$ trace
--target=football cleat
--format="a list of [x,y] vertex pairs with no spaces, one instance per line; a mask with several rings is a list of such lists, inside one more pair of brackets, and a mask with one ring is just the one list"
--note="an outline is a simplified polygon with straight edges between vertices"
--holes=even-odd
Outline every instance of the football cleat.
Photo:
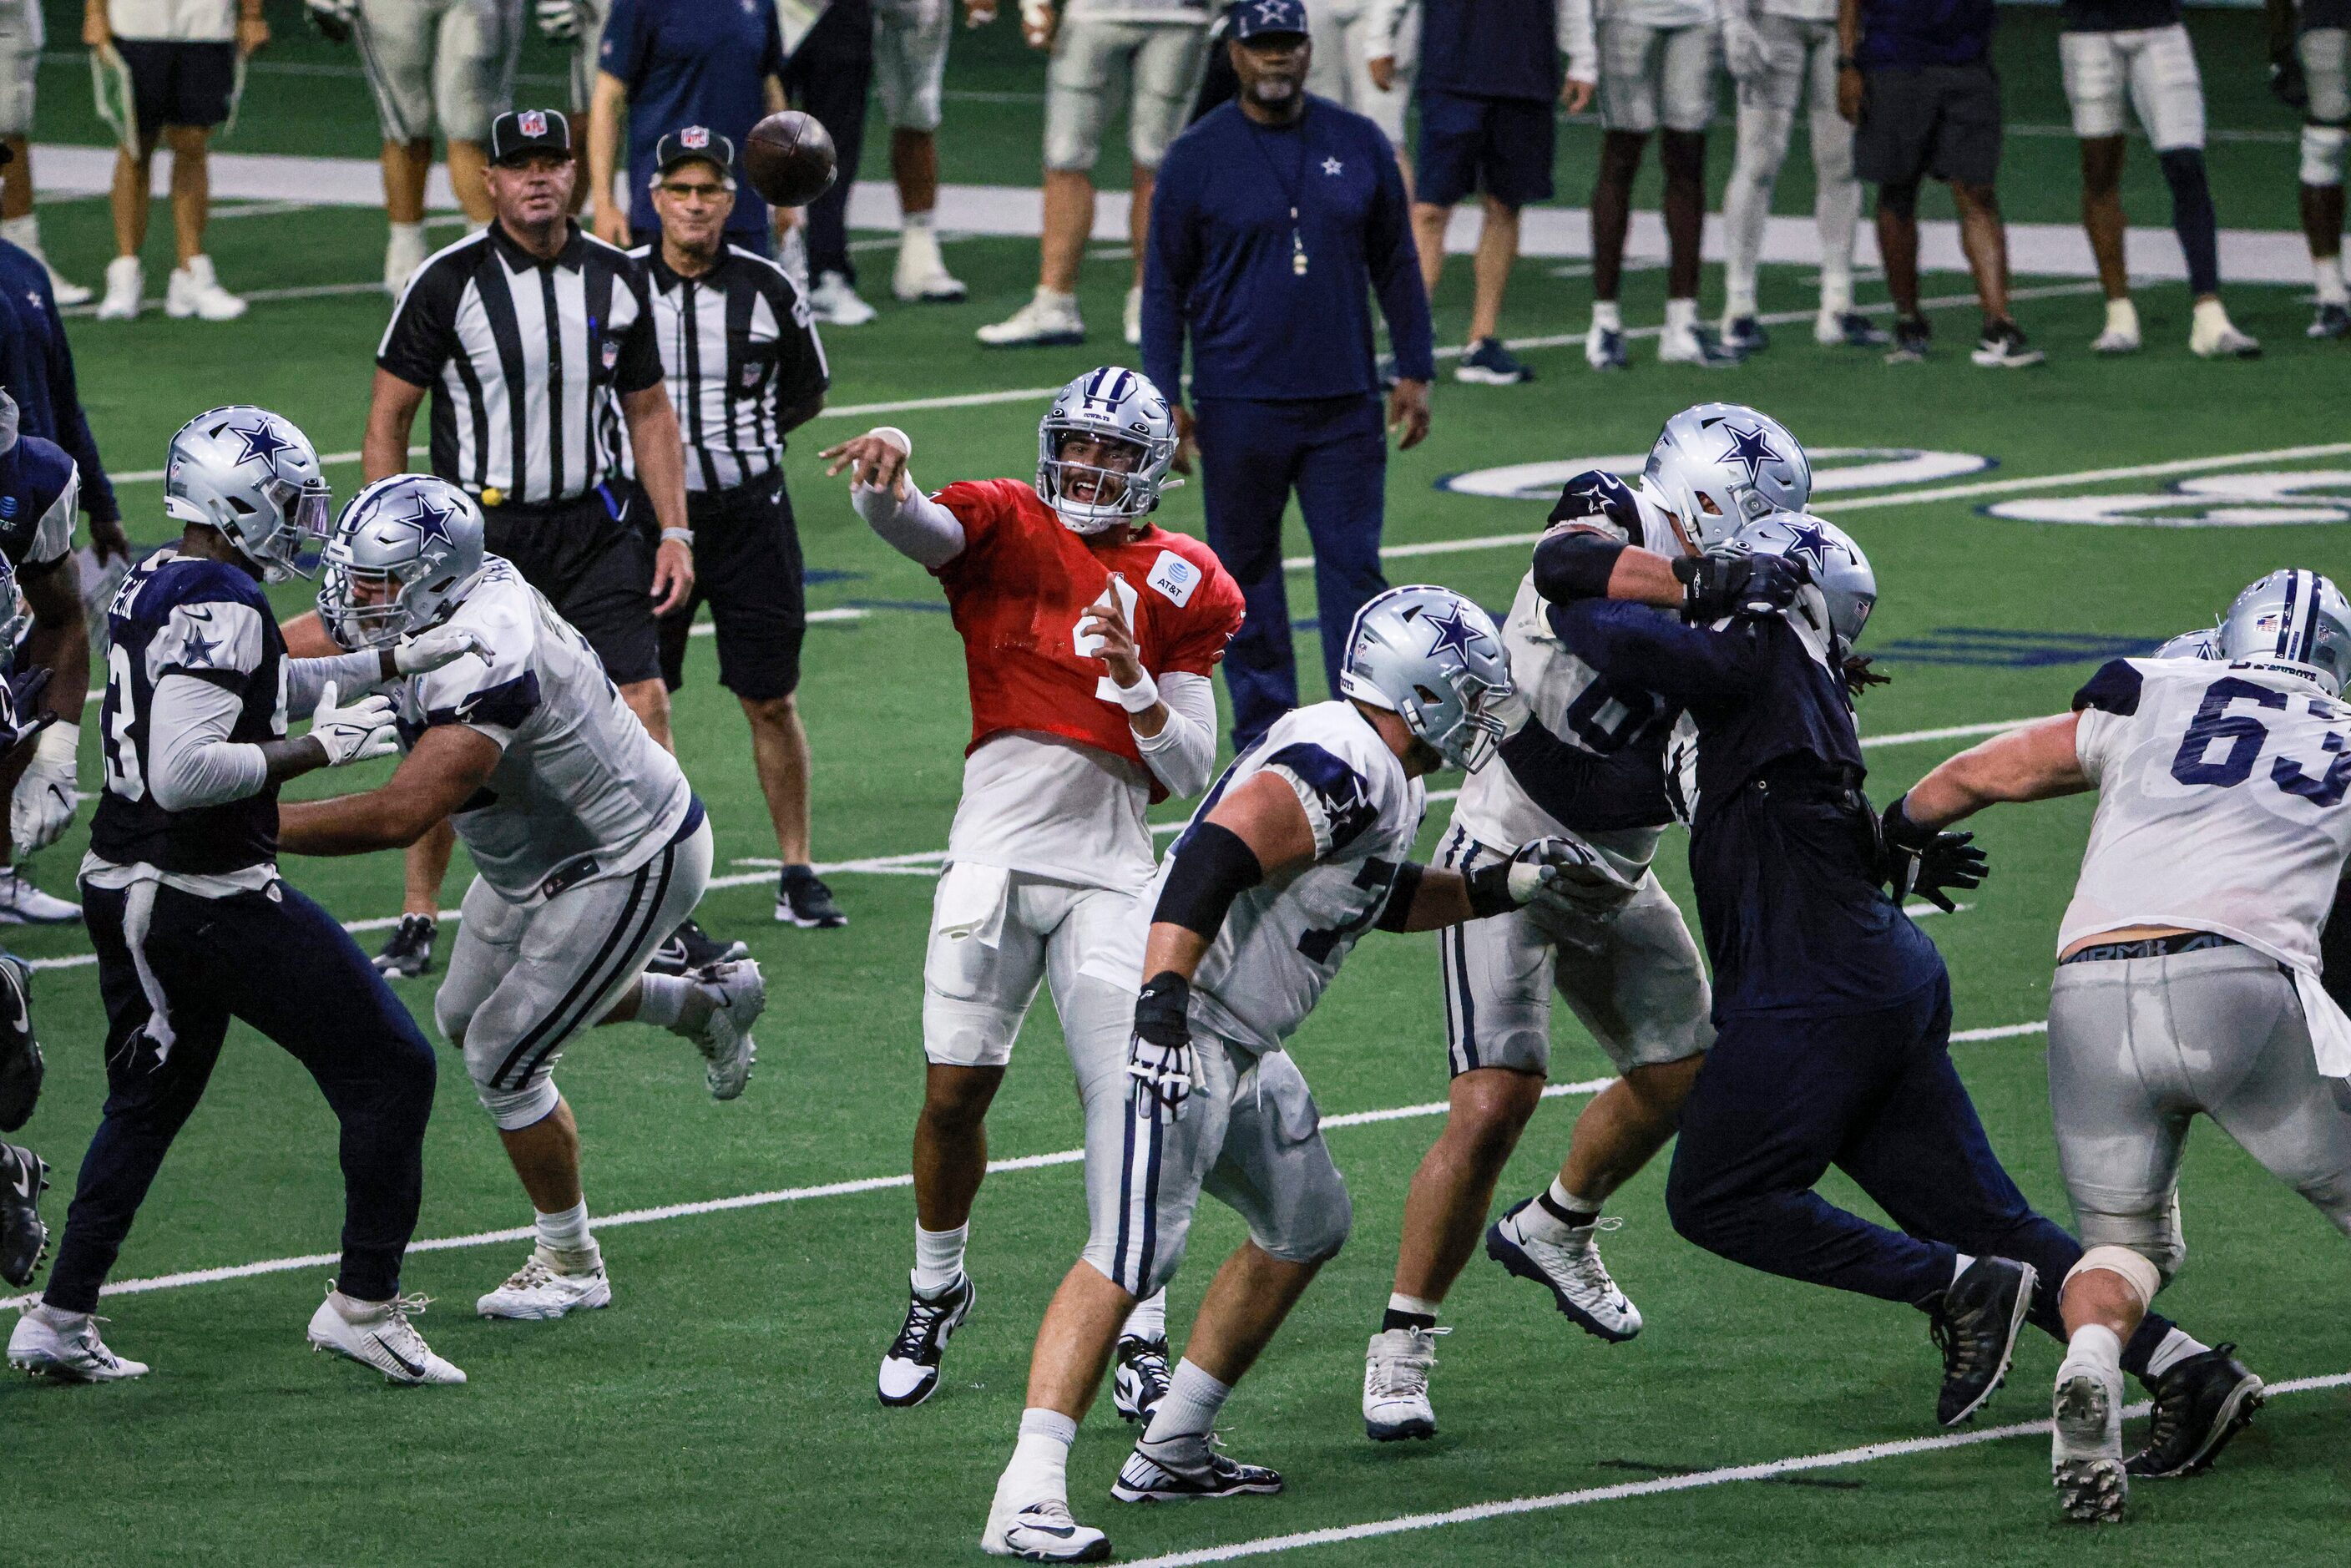
[[678,976],[693,971],[748,957],[748,946],[740,940],[723,942],[712,936],[691,917],[678,925],[647,960],[646,970],[652,973]]
[[0,869],[0,925],[67,925],[81,921],[82,912],[78,905],[39,890],[26,878],[21,868],[11,866]]
[[1554,1243],[1527,1237],[1515,1220],[1535,1200],[1523,1200],[1487,1230],[1486,1253],[1510,1274],[1546,1286],[1560,1312],[1588,1333],[1614,1343],[1627,1341],[1641,1332],[1642,1316],[1613,1281],[1600,1257],[1595,1234],[1603,1228],[1614,1228],[1616,1221],[1606,1220],[1570,1230],[1568,1241]]
[[0,1133],[13,1133],[26,1124],[38,1103],[45,1074],[45,1060],[30,1024],[26,970],[20,959],[0,952]]
[[1815,342],[1823,347],[1844,347],[1857,349],[1885,348],[1892,340],[1886,330],[1876,325],[1867,315],[1854,310],[1837,311],[1823,310],[1815,320]]
[[805,929],[834,929],[845,927],[849,922],[844,913],[840,909],[828,885],[803,867],[796,876],[789,869],[779,876],[774,908],[775,921]]
[[102,1343],[97,1325],[105,1320],[92,1314],[62,1312],[37,1304],[26,1307],[10,1336],[7,1351],[8,1365],[33,1375],[67,1382],[95,1383],[125,1380],[143,1375],[150,1370],[148,1364],[119,1357]]
[[247,311],[247,302],[220,286],[210,256],[198,254],[167,277],[166,315],[173,319],[194,319],[219,323],[238,319]]
[[855,327],[870,323],[878,312],[858,294],[853,281],[839,271],[826,270],[818,273],[805,297],[814,319],[835,327]]
[[744,1091],[757,1060],[757,1045],[750,1030],[766,1008],[767,993],[762,971],[756,961],[746,958],[719,963],[695,971],[691,979],[711,1006],[694,1039],[706,1063],[706,1084],[714,1099],[724,1102],[738,1097]]
[[900,1332],[882,1361],[877,1381],[877,1396],[886,1406],[904,1407],[918,1405],[930,1397],[938,1385],[944,1350],[954,1331],[969,1316],[977,1299],[976,1286],[967,1274],[945,1293],[926,1298],[911,1291],[908,1308]]
[[481,1317],[521,1321],[553,1321],[576,1311],[596,1310],[610,1305],[612,1297],[607,1271],[601,1264],[587,1272],[564,1272],[545,1249],[536,1247],[524,1264],[495,1290],[478,1298],[475,1310]]
[[1988,325],[1970,356],[1971,362],[1981,368],[2026,368],[2042,363],[2045,357],[2042,351],[2032,347],[2020,328],[2012,320],[2003,319]]
[[1114,1364],[1113,1403],[1117,1414],[1126,1422],[1146,1424],[1166,1395],[1170,1387],[1169,1344],[1164,1337],[1149,1340],[1123,1334],[1117,1343]]
[[1932,337],[1931,324],[1924,315],[1896,319],[1893,330],[1893,347],[1884,358],[1888,365],[1920,362],[1928,357]]
[[1667,325],[1658,339],[1658,358],[1661,363],[1693,365],[1708,369],[1726,369],[1739,365],[1743,360],[1742,352],[1720,340],[1708,329],[1695,324],[1681,328]]
[[143,267],[138,256],[117,256],[108,266],[104,274],[105,291],[96,312],[99,320],[129,320],[137,318],[141,308],[144,279]]
[[1721,329],[1720,340],[1725,346],[1743,355],[1765,350],[1770,347],[1771,336],[1754,314],[1746,314],[1726,319]]
[[409,1321],[429,1306],[429,1299],[419,1293],[373,1304],[355,1301],[331,1288],[308,1326],[307,1337],[313,1349],[343,1356],[381,1372],[388,1382],[407,1385],[460,1385],[468,1381],[464,1372],[433,1352]]
[[2179,1362],[2150,1384],[2155,1404],[2146,1446],[2127,1459],[2128,1474],[2147,1479],[2189,1477],[2207,1469],[2234,1435],[2248,1426],[2267,1397],[2263,1381],[2234,1357],[2235,1344],[2224,1343]]
[[1432,1438],[1437,1429],[1428,1393],[1429,1368],[1436,1363],[1435,1338],[1448,1330],[1407,1327],[1376,1333],[1369,1340],[1364,1381],[1363,1413],[1367,1437],[1377,1442]]
[[2121,1385],[2119,1372],[2070,1362],[2061,1370],[2053,1398],[2052,1469],[2063,1514],[2070,1521],[2120,1523],[2127,1491],[2127,1479],[2122,1457],[2120,1437]]
[[1532,382],[1536,372],[1509,351],[1499,339],[1491,336],[1478,340],[1457,363],[1454,373],[1457,382],[1491,385],[1509,385]]
[[2198,315],[2191,329],[2189,346],[2192,354],[2200,359],[2252,359],[2260,357],[2262,349],[2259,341],[2238,329],[2222,315],[2216,319],[2210,313]]
[[1587,363],[1593,371],[1621,371],[1627,368],[1629,361],[1622,331],[1595,325],[1588,332],[1585,346]]
[[992,1510],[981,1540],[981,1551],[990,1555],[1039,1563],[1092,1563],[1108,1559],[1112,1548],[1103,1531],[1076,1522],[1065,1500],[1056,1498],[1034,1502],[1006,1513]]
[[977,338],[982,345],[994,348],[1072,346],[1084,342],[1085,329],[1074,296],[1048,296],[1042,289],[1008,319],[977,329]]
[[1975,1414],[2004,1381],[2018,1336],[2026,1321],[2038,1272],[2030,1265],[1992,1256],[1974,1260],[1949,1288],[1930,1314],[1930,1333],[1945,1358],[1937,1419],[1944,1427],[1957,1426]]
[[2306,329],[2305,336],[2314,340],[2338,340],[2351,335],[2351,308],[2343,304],[2321,302],[2316,307],[2312,322]]
[[437,930],[434,917],[420,914],[404,914],[392,936],[373,960],[374,967],[388,977],[415,978],[432,970],[432,955]]
[[48,1187],[47,1164],[27,1148],[0,1143],[0,1281],[19,1288],[30,1283],[47,1252],[49,1232],[38,1214],[38,1198]]
[[1192,1432],[1155,1442],[1143,1437],[1120,1470],[1111,1490],[1114,1500],[1129,1502],[1176,1502],[1249,1495],[1275,1495],[1284,1490],[1281,1475],[1270,1468],[1237,1463],[1217,1451],[1211,1436]]
[[2119,356],[2138,352],[2143,345],[2139,332],[2111,325],[2102,330],[2091,345],[2092,352],[2104,356]]
[[904,227],[893,277],[893,295],[901,301],[956,302],[967,298],[967,287],[947,270],[934,230],[926,225]]

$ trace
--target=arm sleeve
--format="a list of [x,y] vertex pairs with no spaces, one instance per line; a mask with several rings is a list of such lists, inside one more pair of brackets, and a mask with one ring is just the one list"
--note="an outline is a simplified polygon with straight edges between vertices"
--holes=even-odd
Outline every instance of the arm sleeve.
[[[74,363],[68,340],[50,299],[47,355],[56,441],[73,459],[81,477],[81,501],[89,517],[97,522],[117,522],[120,517],[120,507],[78,398]],[[41,286],[46,298],[49,289],[45,278]]]
[[1539,541],[1533,555],[1532,579],[1539,595],[1555,606],[1573,604],[1584,600],[1605,600],[1615,563],[1627,547],[1625,542],[1588,527],[1572,526],[1554,528]]
[[[1593,0],[1559,0],[1557,47],[1567,57],[1567,75],[1572,80],[1596,81],[1599,70]],[[1736,4],[1739,0],[1724,0],[1725,5]]]
[[339,686],[339,697],[347,700],[381,684],[380,650],[363,648],[360,652],[315,658],[286,660],[288,719],[302,719],[314,712],[322,688],[329,680]]
[[1722,630],[1686,625],[1670,613],[1644,605],[1608,600],[1582,600],[1564,610],[1553,622],[1579,654],[1607,680],[1652,691],[1681,704],[1704,703],[1752,689],[1756,677],[1754,630],[1745,622]]
[[1393,57],[1399,45],[1398,31],[1410,0],[1371,0],[1363,12],[1364,30],[1364,54],[1365,58]]
[[1146,245],[1142,314],[1144,372],[1173,405],[1185,402],[1182,376],[1186,324],[1184,311],[1196,272],[1196,243],[1192,209],[1193,160],[1179,153],[1170,155],[1155,187]]
[[1374,162],[1377,183],[1365,230],[1366,263],[1390,335],[1398,378],[1426,382],[1435,376],[1433,332],[1427,293],[1409,219],[1409,206],[1399,168],[1384,145]]
[[1174,671],[1159,678],[1158,688],[1167,713],[1166,722],[1157,736],[1135,737],[1145,763],[1173,797],[1189,798],[1206,788],[1213,769],[1217,747],[1217,725],[1213,682],[1207,676]]
[[227,742],[244,702],[240,695],[190,675],[167,674],[153,691],[148,784],[157,806],[171,812],[224,804],[257,794],[266,784],[266,763],[259,746]]
[[853,485],[851,495],[853,507],[884,542],[925,569],[935,570],[962,554],[967,541],[966,528],[954,512],[920,491],[909,476],[903,481],[905,498],[877,487]]

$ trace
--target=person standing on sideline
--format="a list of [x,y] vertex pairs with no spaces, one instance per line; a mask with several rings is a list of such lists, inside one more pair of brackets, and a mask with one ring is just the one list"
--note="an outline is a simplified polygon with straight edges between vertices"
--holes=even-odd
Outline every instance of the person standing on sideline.
[[1195,450],[1204,465],[1208,543],[1243,589],[1248,616],[1226,662],[1237,746],[1247,746],[1300,700],[1280,544],[1282,515],[1293,488],[1313,546],[1324,670],[1333,694],[1355,611],[1385,588],[1379,564],[1386,453],[1368,296],[1377,290],[1399,373],[1386,399],[1385,422],[1407,450],[1427,435],[1433,351],[1427,295],[1417,265],[1403,181],[1386,138],[1371,120],[1304,91],[1311,52],[1301,0],[1253,0],[1234,11],[1228,52],[1241,91],[1185,131],[1169,150],[1155,197],[1144,277],[1144,373],[1162,389],[1181,388],[1186,336],[1193,350],[1192,406],[1175,401],[1185,471]]
[[172,150],[171,199],[178,261],[167,286],[165,310],[172,318],[225,321],[243,316],[246,302],[222,287],[203,243],[209,208],[208,141],[213,130],[231,119],[240,62],[270,41],[261,0],[86,0],[83,37],[89,48],[116,57],[129,76],[133,121],[116,161],[110,197],[118,256],[108,267],[99,319],[133,319],[141,309],[144,274],[141,257],[149,222],[152,160],[160,140]]
[[[1552,197],[1556,103],[1580,113],[1593,97],[1597,65],[1589,9],[1550,0],[1426,0],[1420,31],[1418,184],[1411,218],[1426,287],[1433,297],[1442,272],[1446,230],[1454,205],[1475,191],[1482,195],[1483,225],[1474,266],[1475,289],[1468,351],[1455,366],[1456,380],[1498,385],[1530,382],[1535,373],[1506,350],[1499,337],[1499,310],[1519,246],[1520,208]],[[1368,62],[1372,83],[1384,89],[1395,86],[1396,65],[1392,55]]]
[[[953,21],[953,0],[881,0],[874,5],[873,50],[876,86],[891,132],[890,161],[901,212],[900,240],[892,291],[900,301],[956,302],[966,298],[967,287],[946,271],[934,225],[939,180],[936,134],[942,117],[943,79]],[[975,27],[992,22],[998,14],[995,0],[966,0],[967,26]]]
[[803,292],[777,264],[724,238],[736,194],[732,141],[705,127],[687,126],[661,139],[653,199],[661,240],[632,253],[645,267],[664,371],[684,437],[687,515],[696,539],[699,569],[690,598],[658,622],[663,676],[668,692],[679,690],[695,611],[706,599],[716,627],[720,684],[735,694],[751,727],[754,762],[784,862],[775,903],[776,920],[803,927],[837,928],[848,922],[810,865],[810,748],[795,701],[805,622],[802,558],[781,464],[786,435],[821,411],[829,369]]
[[874,20],[869,0],[830,0],[790,53],[781,83],[792,104],[816,118],[834,141],[839,178],[805,210],[806,273],[811,281],[809,298],[818,321],[848,328],[871,322],[876,311],[855,291],[856,274],[848,247],[846,209],[860,162],[874,64]]
[[2351,6],[2339,0],[2267,0],[2273,91],[2304,116],[2299,141],[2299,213],[2312,263],[2316,294],[2315,310],[2305,334],[2312,339],[2340,339],[2351,334],[2351,294],[2340,260],[2345,219],[2343,169],[2346,142],[2351,142]]
[[[1372,119],[1390,139],[1410,196],[1414,179],[1405,125],[1405,107],[1414,91],[1421,23],[1420,0],[1316,0],[1309,8],[1310,38],[1314,49],[1308,89]],[[1390,62],[1385,86],[1372,74],[1371,62],[1384,58]]]
[[[0,172],[0,237],[46,262],[39,236],[29,145],[36,112],[37,67],[47,37],[41,0],[0,0],[0,144],[9,155],[5,172]],[[47,269],[47,278],[58,303],[76,307],[92,299],[91,291]]]

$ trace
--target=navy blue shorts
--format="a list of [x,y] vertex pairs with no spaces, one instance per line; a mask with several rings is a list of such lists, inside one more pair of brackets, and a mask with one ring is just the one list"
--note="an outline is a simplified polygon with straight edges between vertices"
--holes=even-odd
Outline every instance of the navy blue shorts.
[[212,128],[228,120],[235,77],[235,46],[227,42],[118,38],[112,40],[131,76],[138,132],[151,138],[166,126]]
[[1426,89],[1418,95],[1419,125],[1415,161],[1417,201],[1447,207],[1477,192],[1516,208],[1552,198],[1555,126],[1552,104],[1530,100],[1479,98]]

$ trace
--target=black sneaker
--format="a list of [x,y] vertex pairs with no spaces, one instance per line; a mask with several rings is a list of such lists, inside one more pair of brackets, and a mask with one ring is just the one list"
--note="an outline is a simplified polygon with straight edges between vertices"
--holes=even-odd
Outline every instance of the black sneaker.
[[27,1122],[39,1098],[45,1070],[44,1059],[30,1024],[26,973],[21,961],[11,955],[0,954],[0,1133],[15,1132]]
[[839,908],[828,885],[805,866],[787,867],[780,875],[774,909],[776,922],[804,928],[834,929],[847,926],[848,917]]
[[1732,318],[1725,322],[1720,340],[1724,345],[1743,354],[1758,352],[1768,349],[1771,341],[1770,335],[1755,316],[1750,314]]
[[436,920],[427,915],[404,914],[394,933],[373,960],[375,967],[388,977],[418,977],[432,971],[432,954],[437,930]]
[[675,976],[749,956],[747,945],[740,941],[723,942],[710,936],[691,917],[680,924],[653,954],[646,966],[647,972]]
[[1478,340],[1458,363],[1455,370],[1455,378],[1458,382],[1493,385],[1505,385],[1529,382],[1535,379],[1535,372],[1509,351],[1498,338],[1490,336]]
[[2004,1258],[1978,1258],[1954,1281],[1932,1312],[1930,1332],[1944,1358],[1944,1375],[1938,1404],[1938,1422],[1944,1427],[1954,1427],[1974,1416],[2005,1378],[2017,1338],[2026,1321],[2037,1274],[2033,1267]]
[[2316,340],[2338,340],[2351,335],[2351,307],[2331,303],[2320,303],[2316,308],[2313,320],[2306,329],[2306,337]]
[[2183,1360],[2149,1384],[2155,1400],[2146,1446],[2126,1461],[2126,1473],[2135,1478],[2161,1479],[2192,1476],[2208,1468],[2234,1435],[2248,1426],[2267,1397],[2262,1380],[2234,1357],[2235,1343],[2224,1343]]
[[1113,1499],[1126,1502],[1184,1501],[1246,1495],[1275,1495],[1284,1490],[1280,1473],[1269,1468],[1238,1463],[1217,1451],[1211,1437],[1189,1433],[1156,1443],[1141,1437],[1111,1488]]
[[2024,368],[2043,363],[2045,355],[2031,345],[2014,320],[2002,319],[1988,323],[1970,358],[1973,363],[1982,368]]
[[1928,356],[1932,336],[1931,323],[1922,315],[1896,319],[1893,330],[1893,349],[1885,356],[1887,364],[1922,362]]
[[939,1381],[944,1348],[956,1328],[967,1318],[976,1301],[976,1288],[967,1274],[943,1294],[927,1298],[910,1291],[909,1305],[901,1330],[882,1362],[877,1380],[877,1396],[885,1406],[906,1407],[923,1403],[935,1392]]
[[1168,1392],[1170,1385],[1169,1344],[1165,1337],[1149,1340],[1124,1334],[1117,1342],[1114,1365],[1113,1403],[1117,1414],[1126,1422],[1146,1424]]
[[37,1211],[39,1197],[48,1187],[47,1164],[27,1148],[0,1143],[0,1281],[18,1288],[30,1284],[47,1249],[48,1231]]

